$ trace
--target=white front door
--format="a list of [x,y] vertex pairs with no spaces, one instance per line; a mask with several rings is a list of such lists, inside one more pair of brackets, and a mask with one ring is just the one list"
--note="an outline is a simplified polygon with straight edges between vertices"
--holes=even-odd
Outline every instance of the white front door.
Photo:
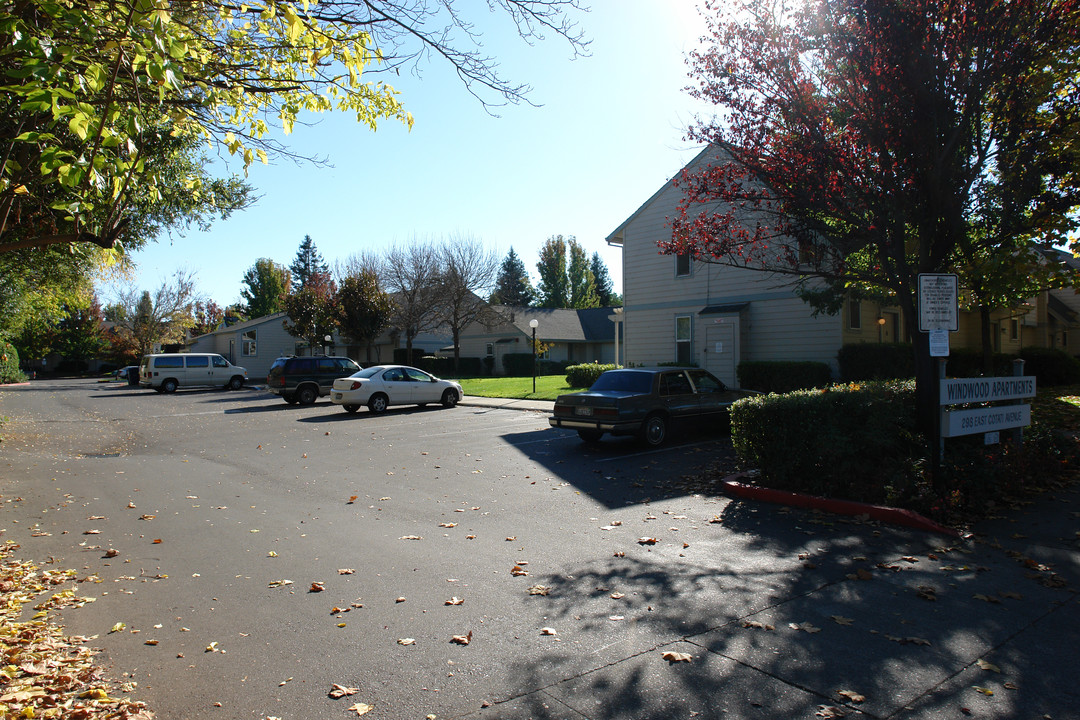
[[707,321],[705,331],[704,368],[715,375],[728,387],[738,387],[736,369],[739,362],[738,331],[738,318],[717,318]]

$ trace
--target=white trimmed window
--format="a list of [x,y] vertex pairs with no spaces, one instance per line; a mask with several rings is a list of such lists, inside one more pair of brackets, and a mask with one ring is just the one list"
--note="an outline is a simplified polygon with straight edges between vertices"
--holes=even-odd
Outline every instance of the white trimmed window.
[[687,365],[691,364],[693,355],[692,350],[692,316],[688,315],[675,317],[675,361],[681,365]]
[[244,356],[255,356],[256,354],[257,342],[256,344],[257,331],[253,328],[252,330],[246,331],[242,334],[242,343],[241,354]]

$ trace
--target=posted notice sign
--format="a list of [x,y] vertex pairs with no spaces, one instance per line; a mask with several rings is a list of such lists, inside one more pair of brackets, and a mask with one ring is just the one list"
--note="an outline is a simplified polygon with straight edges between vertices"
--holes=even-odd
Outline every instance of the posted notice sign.
[[921,332],[939,331],[943,330],[953,332],[958,331],[958,280],[956,274],[924,274],[918,274],[919,296],[919,328]]

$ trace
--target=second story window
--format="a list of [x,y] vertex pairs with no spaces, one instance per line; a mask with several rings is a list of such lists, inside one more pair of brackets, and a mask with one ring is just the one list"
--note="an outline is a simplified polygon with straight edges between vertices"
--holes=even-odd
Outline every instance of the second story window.
[[675,264],[675,271],[676,277],[683,277],[691,275],[691,258],[689,253],[681,253],[676,255]]

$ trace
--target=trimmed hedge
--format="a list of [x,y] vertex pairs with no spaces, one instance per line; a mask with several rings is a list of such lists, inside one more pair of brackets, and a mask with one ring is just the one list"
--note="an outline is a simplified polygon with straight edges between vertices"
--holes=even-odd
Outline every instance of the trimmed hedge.
[[533,372],[534,355],[531,353],[508,353],[502,356],[503,367],[506,375],[510,377],[518,377],[531,376]]
[[570,366],[566,368],[566,381],[568,386],[572,388],[589,388],[603,372],[618,368],[613,364],[588,363]]
[[15,347],[10,343],[6,341],[0,341],[0,383],[12,383],[26,381],[26,376],[19,368],[19,356]]
[[419,367],[424,355],[424,350],[419,348],[413,348],[411,360],[408,355],[407,348],[393,348],[393,364],[404,365]]
[[842,346],[837,354],[841,380],[845,382],[872,380],[904,379],[914,377],[914,349],[911,343],[856,343]]
[[[1021,351],[1019,357],[1025,360],[1024,374],[1037,376],[1039,386],[1066,385],[1080,383],[1080,360],[1064,351],[1059,349],[1047,348],[1026,348]],[[1006,374],[1011,374],[1011,369]]]
[[[981,349],[969,348],[951,349],[947,362],[946,369],[948,377],[978,377],[984,375],[983,366],[983,355]],[[1011,376],[1013,356],[1000,353],[994,353],[992,361],[992,369],[991,376]]]
[[827,386],[832,382],[831,369],[827,363],[808,361],[745,361],[738,364],[737,373],[740,387],[765,392],[781,393],[796,390]]
[[478,377],[486,374],[481,359],[477,357],[463,357],[459,358],[458,368],[455,372],[455,365],[453,356],[424,356],[417,367],[439,377]]
[[822,390],[801,390],[782,395],[772,394],[751,397],[736,402],[731,411],[731,439],[742,463],[760,470],[763,486],[875,503],[901,503],[917,493],[918,477],[912,459],[923,454],[914,423],[914,385],[913,381],[838,385]]

